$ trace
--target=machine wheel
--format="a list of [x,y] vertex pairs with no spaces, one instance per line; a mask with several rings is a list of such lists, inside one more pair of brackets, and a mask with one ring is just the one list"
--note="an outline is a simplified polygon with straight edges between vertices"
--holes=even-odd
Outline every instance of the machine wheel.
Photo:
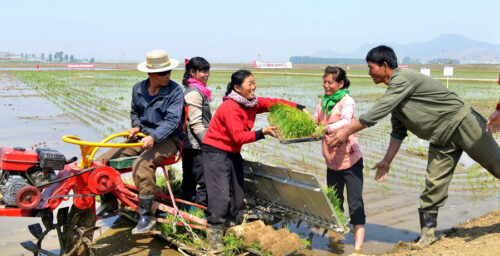
[[67,255],[94,255],[91,247],[90,247],[93,237],[94,230],[96,230],[95,224],[96,218],[91,209],[87,209],[83,210],[77,208],[76,206],[72,205],[68,215],[68,223],[63,226],[62,234],[65,246],[64,250]]
[[20,208],[25,209],[32,209],[34,208],[40,203],[41,199],[41,194],[39,189],[33,186],[26,186],[22,188],[16,193],[15,200],[16,198],[16,203]]

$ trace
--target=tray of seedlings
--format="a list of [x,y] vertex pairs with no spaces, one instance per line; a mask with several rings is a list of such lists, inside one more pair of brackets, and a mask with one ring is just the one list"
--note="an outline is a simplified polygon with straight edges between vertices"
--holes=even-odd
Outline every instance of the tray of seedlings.
[[296,143],[321,140],[323,135],[327,132],[326,127],[322,125],[317,126],[314,122],[309,114],[294,107],[280,103],[271,106],[269,111],[268,120],[271,126],[275,126],[277,127],[276,131],[277,137],[282,144]]

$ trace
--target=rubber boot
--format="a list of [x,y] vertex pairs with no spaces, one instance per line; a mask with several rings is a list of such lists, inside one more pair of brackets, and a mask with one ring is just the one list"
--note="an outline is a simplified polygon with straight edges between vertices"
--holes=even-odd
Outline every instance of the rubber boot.
[[437,241],[437,239],[435,235],[435,232],[437,224],[437,217],[438,213],[432,213],[426,212],[420,208],[417,210],[419,211],[419,215],[421,230],[421,236],[417,242],[413,245],[412,244],[412,249],[416,249],[418,250],[427,247],[436,241]]
[[223,238],[223,225],[221,224],[211,224],[207,223],[207,229],[206,231],[207,235],[207,239],[210,251],[216,251],[224,249],[224,246],[222,238]]
[[139,195],[139,211],[140,217],[137,226],[132,230],[132,234],[145,234],[150,233],[153,227],[154,227],[156,223],[156,219],[154,215],[152,210],[152,206],[154,201],[154,194],[150,194],[152,195]]

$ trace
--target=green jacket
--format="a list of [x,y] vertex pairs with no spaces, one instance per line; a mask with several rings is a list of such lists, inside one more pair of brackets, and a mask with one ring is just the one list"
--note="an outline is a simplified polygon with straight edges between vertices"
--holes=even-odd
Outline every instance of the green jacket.
[[449,90],[437,80],[410,69],[402,69],[396,68],[389,80],[388,88],[385,92],[371,109],[359,117],[359,120],[364,126],[369,127],[375,125],[377,121],[392,113],[391,119],[392,127],[391,137],[398,141],[402,141],[407,135],[407,129],[422,139],[429,140],[432,144],[444,145],[467,114],[471,112],[471,107],[455,93]]

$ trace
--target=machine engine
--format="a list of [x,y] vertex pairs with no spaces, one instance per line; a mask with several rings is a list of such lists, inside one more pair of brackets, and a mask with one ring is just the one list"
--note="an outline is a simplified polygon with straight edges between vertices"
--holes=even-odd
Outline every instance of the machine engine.
[[[56,171],[63,169],[66,163],[66,159],[64,155],[56,150],[45,148],[37,148],[36,151],[26,150],[20,147],[10,148],[2,147],[0,150],[0,169],[1,173],[0,180],[0,190],[1,204],[8,206],[19,206],[16,202],[16,196],[20,190],[29,186],[37,187],[52,181],[56,178]],[[32,188],[34,191],[36,188]]]

